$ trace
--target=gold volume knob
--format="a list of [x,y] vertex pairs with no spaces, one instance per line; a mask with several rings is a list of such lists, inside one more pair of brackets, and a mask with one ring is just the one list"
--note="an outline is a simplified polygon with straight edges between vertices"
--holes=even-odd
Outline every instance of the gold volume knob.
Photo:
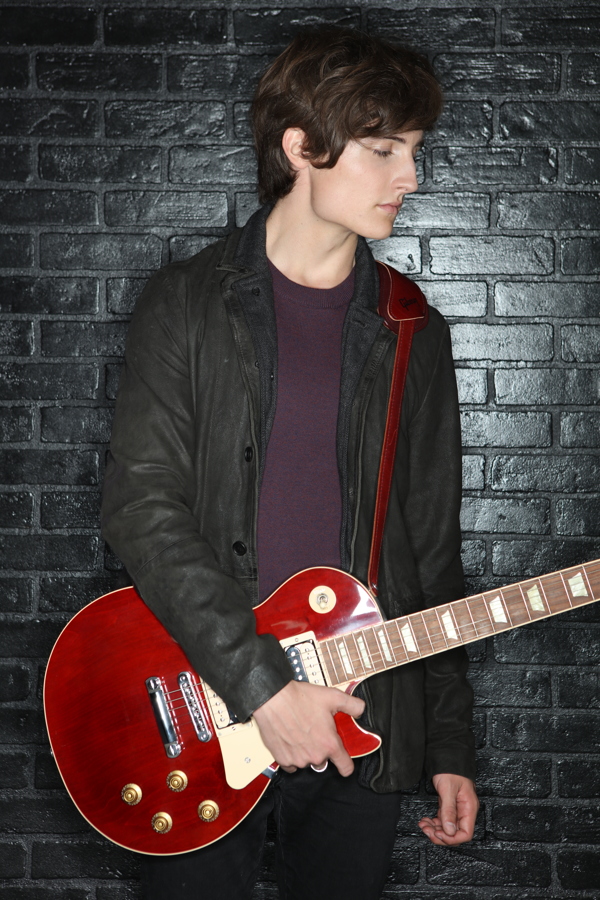
[[152,827],[157,833],[162,834],[167,833],[172,828],[172,818],[167,812],[158,812],[153,816],[151,821]]
[[210,800],[206,800],[201,803],[198,808],[198,814],[201,820],[208,823],[214,821],[218,817],[220,812],[218,804],[214,801]]
[[177,792],[183,791],[188,786],[188,777],[182,770],[174,770],[168,774],[166,781],[168,786],[172,791]]
[[125,803],[131,806],[137,805],[140,801],[142,797],[142,791],[140,786],[133,783],[129,783],[122,788],[121,795],[122,798]]

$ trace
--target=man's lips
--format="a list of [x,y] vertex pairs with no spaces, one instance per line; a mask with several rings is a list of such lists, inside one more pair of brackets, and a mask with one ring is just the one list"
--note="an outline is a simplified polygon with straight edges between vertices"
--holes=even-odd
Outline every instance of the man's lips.
[[400,208],[402,204],[401,202],[396,202],[394,203],[389,203],[379,204],[380,208],[387,212],[394,213],[392,214],[396,215]]

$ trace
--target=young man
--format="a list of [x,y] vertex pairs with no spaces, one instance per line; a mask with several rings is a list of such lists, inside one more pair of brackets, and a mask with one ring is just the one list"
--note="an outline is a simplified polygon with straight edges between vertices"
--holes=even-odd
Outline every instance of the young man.
[[[252,109],[262,207],[245,226],[188,261],[169,266],[151,279],[138,303],[130,331],[113,432],[103,507],[104,535],[125,564],[146,603],[187,653],[191,663],[242,721],[253,715],[279,770],[263,799],[234,831],[206,848],[181,856],[143,859],[146,898],[165,898],[251,898],[269,811],[275,809],[279,838],[277,865],[281,897],[378,900],[389,867],[403,788],[411,787],[426,769],[439,795],[439,813],[418,823],[433,843],[450,846],[471,839],[476,811],[470,693],[463,650],[454,650],[375,676],[362,686],[362,699],[331,688],[296,682],[277,639],[255,634],[253,607],[293,573],[313,565],[338,566],[366,582],[377,477],[395,345],[377,312],[378,274],[366,240],[388,238],[405,195],[417,190],[415,156],[441,108],[441,94],[427,61],[419,56],[363,34],[341,29],[324,29],[298,36],[262,77]],[[463,596],[459,525],[461,459],[456,391],[447,324],[434,309],[413,342],[379,573],[381,607],[386,616],[397,616]],[[336,731],[333,716],[338,710],[351,714],[382,735],[383,748],[354,766]]]

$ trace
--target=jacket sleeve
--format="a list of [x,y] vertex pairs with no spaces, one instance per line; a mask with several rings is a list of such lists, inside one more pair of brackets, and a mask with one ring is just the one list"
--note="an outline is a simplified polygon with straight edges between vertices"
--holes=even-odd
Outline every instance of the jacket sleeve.
[[104,488],[102,508],[102,534],[125,565],[145,602],[184,650],[192,666],[243,720],[291,680],[291,670],[277,640],[271,635],[257,636],[251,603],[236,580],[221,571],[210,545],[203,537],[192,511],[199,486],[194,464],[195,415],[193,390],[189,370],[185,307],[172,285],[167,271],[160,272],[151,279],[138,302],[128,334],[124,365],[119,389]]
[[[462,460],[459,409],[448,325],[444,329],[436,364],[424,398],[410,425],[410,486],[405,512],[408,521],[419,525],[409,531],[425,607],[431,607],[464,597],[463,573],[460,555],[461,538],[459,517],[462,488]],[[425,768],[428,776],[444,772],[474,778],[475,766],[474,742],[471,728],[473,692],[466,678],[468,661],[464,646],[424,659],[426,746]]]

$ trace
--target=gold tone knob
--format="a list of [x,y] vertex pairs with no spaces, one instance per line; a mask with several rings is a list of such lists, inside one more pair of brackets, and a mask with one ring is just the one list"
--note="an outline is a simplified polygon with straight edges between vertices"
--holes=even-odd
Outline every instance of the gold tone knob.
[[208,823],[214,821],[218,817],[220,812],[218,804],[214,801],[210,800],[206,800],[201,803],[198,808],[198,814],[201,820]]
[[132,783],[128,783],[122,788],[121,795],[122,798],[125,803],[131,806],[137,805],[140,801],[142,797],[142,791],[140,786]]
[[152,817],[151,824],[154,831],[160,834],[168,833],[172,826],[172,818],[167,812],[158,812]]
[[188,777],[182,770],[175,770],[170,772],[166,780],[168,786],[172,791],[177,792],[183,791],[188,786]]

